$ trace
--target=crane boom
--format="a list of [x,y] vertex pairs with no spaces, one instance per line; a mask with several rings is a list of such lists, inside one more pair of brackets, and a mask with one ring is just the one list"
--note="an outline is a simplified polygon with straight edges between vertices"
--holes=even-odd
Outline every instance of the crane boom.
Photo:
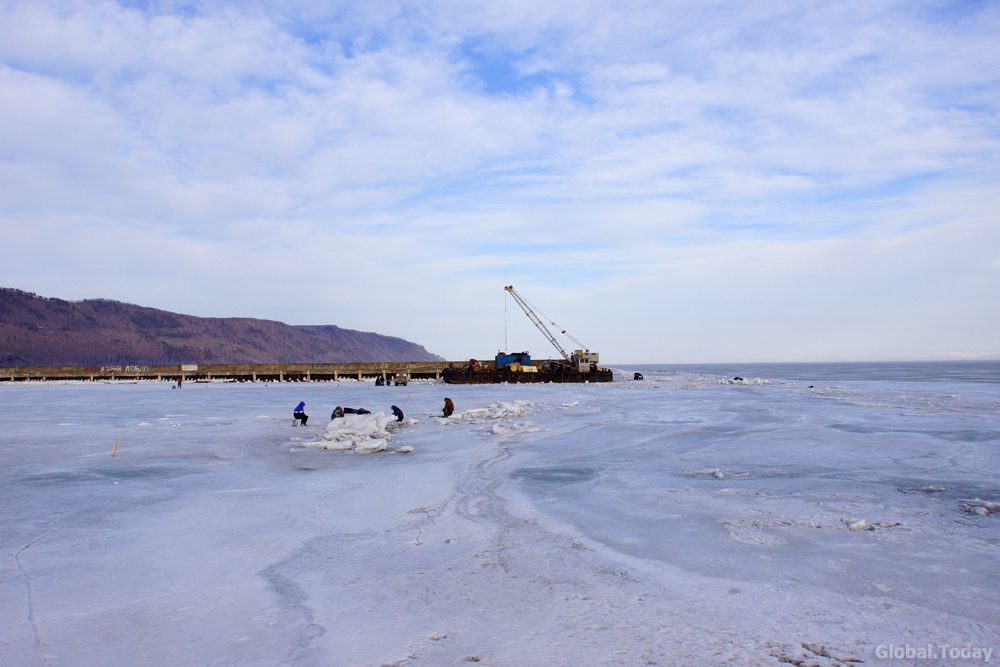
[[564,358],[568,362],[572,362],[571,356],[564,350],[555,337],[548,329],[534,311],[514,289],[513,286],[505,286],[505,290],[510,294],[530,319]]

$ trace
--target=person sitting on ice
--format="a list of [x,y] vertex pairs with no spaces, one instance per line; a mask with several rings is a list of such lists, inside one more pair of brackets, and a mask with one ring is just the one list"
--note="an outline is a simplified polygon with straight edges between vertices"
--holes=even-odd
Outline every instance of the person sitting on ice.
[[404,414],[398,406],[393,405],[391,408],[392,412],[396,417],[397,421],[402,422],[404,419]]
[[345,412],[342,406],[337,406],[334,410],[331,416],[331,420],[344,417]]
[[375,381],[375,386],[382,386],[385,384],[385,380],[383,376],[378,376]]
[[307,425],[308,416],[304,412],[305,402],[300,402],[293,412],[293,418],[300,421],[303,426]]
[[446,418],[451,416],[453,413],[455,408],[454,404],[451,399],[446,397],[444,400],[444,407],[442,412],[442,416]]

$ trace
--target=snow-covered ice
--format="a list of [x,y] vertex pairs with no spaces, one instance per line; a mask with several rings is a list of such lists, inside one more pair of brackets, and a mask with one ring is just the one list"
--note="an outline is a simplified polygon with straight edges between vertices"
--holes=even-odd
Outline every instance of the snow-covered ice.
[[[819,365],[752,373],[636,367],[647,379],[609,384],[373,387],[363,383],[209,384],[43,384],[0,385],[0,665],[80,665],[554,665],[959,665],[1000,661],[1000,379],[929,370],[838,373]],[[933,647],[937,654],[915,661],[881,657],[886,646]],[[330,422],[324,418],[337,405],[363,406],[373,412]],[[292,428],[291,408],[304,399],[310,425]],[[968,648],[969,658],[940,657],[941,646]],[[453,417],[439,418],[445,394],[457,404]],[[385,416],[393,403],[405,410],[406,422]]]

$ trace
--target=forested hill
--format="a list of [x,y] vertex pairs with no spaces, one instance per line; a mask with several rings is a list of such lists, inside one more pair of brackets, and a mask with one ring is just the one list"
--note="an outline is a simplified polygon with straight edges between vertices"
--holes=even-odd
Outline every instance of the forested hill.
[[0,367],[124,364],[152,365],[190,363],[321,363],[399,361],[441,361],[441,357],[430,353],[422,346],[399,338],[341,328],[337,326],[293,326],[275,321],[246,318],[202,318],[103,299],[74,302],[42,297],[16,289],[0,288]]

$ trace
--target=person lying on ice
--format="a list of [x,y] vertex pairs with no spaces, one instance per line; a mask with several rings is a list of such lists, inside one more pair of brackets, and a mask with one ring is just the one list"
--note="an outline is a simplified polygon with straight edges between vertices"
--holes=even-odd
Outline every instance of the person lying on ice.
[[304,412],[305,402],[300,402],[293,412],[293,418],[296,419],[301,420],[301,423],[304,427],[307,423],[308,417]]
[[347,407],[337,406],[334,410],[331,416],[331,420],[342,417],[346,414],[357,414],[362,415],[367,414],[371,414],[371,412],[363,408],[358,408],[358,409]]

